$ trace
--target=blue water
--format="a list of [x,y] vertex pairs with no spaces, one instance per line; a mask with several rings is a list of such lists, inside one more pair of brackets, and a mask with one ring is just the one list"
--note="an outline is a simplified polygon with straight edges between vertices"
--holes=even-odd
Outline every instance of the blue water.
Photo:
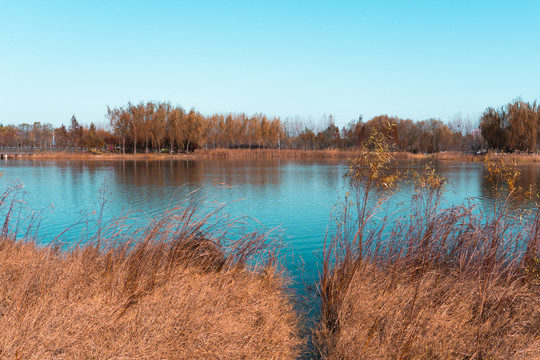
[[[233,216],[245,215],[255,219],[267,229],[278,227],[282,230],[281,238],[285,246],[286,264],[298,281],[312,282],[317,275],[316,266],[332,214],[340,198],[346,192],[347,180],[343,177],[347,170],[347,161],[331,160],[324,161],[304,160],[225,160],[83,161],[61,160],[57,161],[6,160],[0,163],[4,174],[0,181],[3,189],[11,181],[18,180],[24,185],[22,198],[28,211],[23,213],[29,219],[29,211],[34,211],[40,219],[38,235],[40,242],[49,242],[68,227],[73,227],[61,237],[66,242],[76,242],[88,228],[85,218],[91,222],[97,220],[100,207],[100,193],[107,200],[103,219],[111,219],[126,211],[137,210],[141,218],[158,216],[184,199],[187,194],[196,189],[205,188],[194,196],[207,193],[209,202],[228,202],[225,210]],[[490,195],[483,164],[475,162],[440,162],[433,165],[448,181],[444,205],[459,205],[471,197],[481,202],[488,200]],[[540,186],[540,166],[532,164],[521,168],[523,175],[522,185],[535,184]],[[394,201],[405,206],[410,203],[411,185],[404,184]]]

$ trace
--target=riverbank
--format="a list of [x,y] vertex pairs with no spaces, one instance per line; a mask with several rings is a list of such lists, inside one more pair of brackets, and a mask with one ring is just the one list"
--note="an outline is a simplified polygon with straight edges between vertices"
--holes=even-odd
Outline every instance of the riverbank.
[[[275,266],[267,236],[252,234],[234,243],[227,242],[211,217],[197,217],[190,211],[165,214],[146,226],[146,220],[135,225],[141,227],[126,232],[123,221],[77,233],[96,234],[78,249],[39,247],[28,241],[0,240],[0,358],[174,358],[296,358],[307,340],[299,335],[299,315],[293,311],[294,297],[285,277]],[[379,227],[387,211],[382,206],[386,185],[391,183],[393,169],[375,166],[372,186],[381,186],[369,196],[364,217],[372,222],[366,227],[360,251],[354,233],[358,229],[360,209],[343,208],[329,200],[310,207],[336,206],[328,234],[337,234],[334,246],[326,247],[324,228],[315,232],[311,240],[318,249],[324,248],[324,263],[307,266],[301,270],[313,275],[312,284],[321,296],[310,303],[313,313],[323,310],[319,323],[315,321],[314,350],[330,359],[385,358],[456,358],[533,359],[540,347],[540,236],[540,221],[524,211],[517,197],[508,199],[514,206],[492,210],[469,203],[446,210],[438,206],[445,182],[429,167],[401,174],[414,191],[404,207],[406,213],[386,219],[386,228]],[[316,173],[326,184],[313,188],[297,174],[311,172],[292,170],[294,182],[311,190],[305,194],[294,188],[294,202],[303,202],[315,193],[320,200],[323,187],[335,187],[324,173]],[[343,200],[347,206],[363,205],[362,173],[367,168],[364,163],[350,169],[359,174]],[[494,164],[487,166],[487,174],[498,176],[497,185],[512,185],[520,173]],[[159,172],[139,171],[137,177],[125,172],[127,179],[155,179],[169,170],[163,163],[147,163],[142,169],[159,168]],[[282,219],[291,215],[282,207],[270,208],[274,193],[256,199]],[[83,190],[98,193],[78,170],[73,177],[84,184],[73,192],[75,198]],[[287,233],[305,224],[314,227],[306,211],[298,211],[298,221],[287,228]],[[138,197],[149,183],[142,181],[128,191]],[[1,214],[9,213],[11,198],[3,196]],[[210,161],[200,172],[206,174],[221,161]],[[213,206],[199,198],[200,209],[206,211]],[[179,166],[181,172],[195,174],[194,167]],[[345,167],[331,165],[342,179]],[[50,172],[39,172],[39,177],[51,182]],[[252,163],[245,171],[249,175],[259,170]],[[72,244],[76,235],[65,235],[62,240]],[[150,193],[142,200],[167,196]],[[383,153],[371,158],[372,163],[387,156]],[[280,182],[272,182],[272,188],[287,188]],[[59,196],[71,193],[63,186]],[[465,164],[464,169],[484,166]],[[39,191],[48,186],[40,182]],[[317,273],[323,276],[316,284]],[[39,232],[29,230],[30,237]]]
[[206,219],[198,219],[190,209],[152,222],[146,227],[126,235],[119,232],[126,224],[117,223],[97,237],[81,246],[61,250],[53,246],[43,247],[28,241],[15,241],[5,236],[0,239],[0,357],[8,359],[120,359],[206,359],[211,358],[296,359],[300,352],[299,318],[294,309],[290,293],[286,289],[286,279],[272,262],[271,253],[261,253],[267,241],[263,235],[252,234],[233,244],[223,247],[215,228],[209,230]]
[[447,268],[420,268],[423,266],[402,263],[389,267],[383,267],[367,262],[362,264],[352,278],[337,307],[333,309],[336,324],[330,327],[328,322],[323,322],[316,333],[320,351],[326,359],[394,359],[398,358],[415,359],[540,359],[540,291],[536,285],[531,286],[517,277],[506,278],[503,274],[475,274]]
[[143,153],[134,154],[130,153],[123,154],[119,153],[101,152],[45,152],[27,153],[15,155],[8,154],[8,158],[18,158],[36,160],[187,160],[204,158],[219,159],[348,159],[358,155],[358,151],[350,150],[293,150],[285,149],[281,150],[277,149],[221,149],[207,150],[201,149],[189,154],[179,153],[170,154],[164,153],[160,154],[154,153],[147,154]]
[[41,160],[105,160],[109,161],[120,160],[170,160],[175,159],[182,160],[195,158],[194,154],[155,154],[151,153],[147,154],[143,153],[132,154],[126,154],[106,152],[69,152],[60,151],[56,152],[45,152],[27,153],[14,155],[8,154],[8,159],[18,159]]
[[319,351],[326,359],[540,359],[540,213],[537,205],[529,211],[526,206],[531,196],[538,196],[515,184],[521,173],[515,168],[501,162],[486,162],[486,176],[495,199],[489,207],[477,207],[472,203],[448,207],[442,206],[445,179],[428,166],[422,171],[413,173],[410,180],[415,190],[408,207],[390,214],[384,205],[394,194],[394,179],[401,174],[387,165],[393,160],[387,153],[380,152],[359,160],[349,169],[353,192],[350,199],[346,198],[337,212],[336,229],[325,243],[320,284],[321,302],[321,320],[315,336]]
[[[119,153],[101,152],[40,152],[14,155],[8,153],[8,159],[57,160],[182,160],[190,160],[203,158],[222,159],[340,159],[347,160],[359,156],[360,150],[305,150],[283,149],[218,149],[208,150],[200,149],[190,154],[176,153],[172,154],[142,153],[133,154],[129,153],[123,154]],[[405,152],[393,152],[392,155],[395,159],[406,160],[467,161],[501,160],[506,162],[529,163],[540,162],[540,155],[532,154],[498,153],[476,154],[457,152],[444,152],[429,154],[417,154]]]

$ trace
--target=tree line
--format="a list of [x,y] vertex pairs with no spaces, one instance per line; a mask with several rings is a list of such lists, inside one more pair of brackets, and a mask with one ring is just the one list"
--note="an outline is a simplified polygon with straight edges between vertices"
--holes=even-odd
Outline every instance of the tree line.
[[123,153],[129,145],[134,154],[141,146],[147,154],[150,151],[161,151],[165,149],[171,152],[176,151],[188,152],[198,147],[213,148],[233,148],[238,147],[281,148],[280,139],[284,136],[283,127],[278,117],[270,118],[262,114],[257,114],[253,116],[242,114],[214,115],[205,117],[193,109],[186,111],[180,106],[174,106],[166,102],[142,102],[138,104],[129,103],[123,107],[106,109],[111,131],[119,139]]
[[536,102],[532,103],[525,102],[521,99],[517,99],[512,102],[497,109],[491,107],[485,110],[480,120],[479,127],[489,149],[499,150],[508,152],[515,151],[519,151],[532,153],[537,151],[540,137],[540,108]]
[[318,122],[308,119],[271,117],[261,113],[250,115],[244,113],[203,115],[194,109],[187,111],[180,106],[174,106],[167,102],[151,102],[130,103],[120,107],[108,107],[105,116],[108,123],[98,126],[93,123],[87,126],[80,124],[74,114],[68,126],[62,125],[56,129],[50,124],[40,123],[0,126],[0,146],[21,147],[97,149],[114,150],[120,152],[189,152],[199,148],[211,149],[222,148],[263,148],[312,150],[335,149],[350,149],[360,147],[374,130],[384,133],[394,150],[416,153],[430,153],[444,151],[476,152],[482,149],[495,149],[507,151],[536,151],[540,132],[540,112],[536,103],[531,104],[517,100],[498,109],[489,108],[481,115],[479,127],[474,120],[457,117],[448,123],[434,118],[418,121],[385,115],[376,116],[365,122],[361,116],[340,128],[335,123],[333,116],[325,116]]
[[186,111],[180,106],[173,106],[166,102],[142,102],[138,104],[129,103],[122,107],[106,109],[111,132],[119,139],[123,153],[128,148],[134,153],[143,148],[145,152],[166,150],[188,152],[194,149],[203,147],[207,149],[224,148],[281,148],[311,150],[334,149],[348,149],[358,147],[375,131],[386,132],[398,151],[421,152],[428,153],[447,150],[468,151],[476,151],[482,146],[481,137],[474,127],[457,118],[450,126],[435,118],[417,122],[407,119],[402,119],[385,115],[375,117],[366,122],[360,117],[340,129],[335,123],[333,116],[324,116],[318,126],[298,118],[284,120],[259,113],[250,116],[244,113],[234,114],[214,114],[206,117],[193,109]]
[[55,129],[52,124],[48,123],[35,122],[31,124],[24,123],[19,125],[5,125],[0,124],[0,147],[17,147],[47,149],[58,148],[79,148],[84,149],[99,148],[103,148],[108,144],[112,146],[117,140],[110,132],[105,129],[98,129],[93,122],[88,126],[80,125],[74,114],[71,119],[71,124],[67,129],[64,124]]

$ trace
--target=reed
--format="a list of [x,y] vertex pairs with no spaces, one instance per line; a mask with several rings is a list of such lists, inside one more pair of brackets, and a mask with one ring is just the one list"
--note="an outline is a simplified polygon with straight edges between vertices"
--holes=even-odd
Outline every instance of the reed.
[[527,163],[534,162],[532,163],[540,162],[540,155],[536,154],[520,153],[495,153],[491,152],[486,155],[487,159],[494,161],[502,161],[510,163],[514,162],[521,163]]
[[18,155],[17,157],[26,159],[37,160],[159,160],[182,159],[189,159],[194,157],[192,155],[180,154],[165,154],[151,153],[147,154],[141,153],[136,155],[129,153],[125,154],[106,152],[80,152],[58,151],[53,152],[38,152]]
[[[254,232],[237,237],[232,223],[217,215],[220,207],[204,215],[199,201],[174,209],[140,227],[130,225],[129,216],[98,226],[93,237],[68,248],[52,245],[40,246],[27,238],[15,239],[14,234],[5,231],[0,238],[0,358],[7,359],[173,359],[243,358],[266,359],[274,358],[295,359],[300,352],[299,319],[294,309],[291,295],[285,290],[286,278],[279,269],[275,247],[266,234]],[[6,220],[13,216],[7,192],[1,204],[8,207]]]
[[432,157],[433,160],[441,160],[462,161],[482,161],[485,159],[485,155],[467,153],[455,151],[451,151],[445,152],[434,153]]
[[[212,149],[208,150],[198,149],[194,153],[186,154],[182,153],[166,154],[151,153],[147,154],[141,153],[135,155],[130,153],[124,154],[105,152],[71,152],[67,151],[39,152],[29,154],[11,155],[10,159],[21,158],[36,160],[178,160],[207,158],[228,159],[343,159],[347,160],[356,158],[363,150],[359,149],[336,149],[314,150],[284,149]],[[474,154],[455,151],[426,154],[403,152],[396,152],[389,148],[388,150],[395,160],[426,160],[449,161],[482,161],[486,160],[525,163],[533,163],[540,162],[540,155],[535,154],[501,153]]]
[[488,162],[486,166],[493,188],[495,201],[490,207],[482,209],[471,204],[442,209],[441,203],[445,180],[428,166],[423,172],[406,175],[416,188],[410,206],[402,212],[388,208],[388,201],[396,190],[398,179],[406,176],[391,170],[392,157],[382,149],[380,139],[372,139],[375,143],[368,152],[350,166],[351,189],[337,217],[335,233],[325,242],[323,266],[320,279],[321,312],[320,323],[314,333],[318,356],[330,359],[534,359],[540,354],[540,220],[538,209],[530,211],[514,210],[517,203],[530,194],[515,185],[519,172],[502,162]]
[[220,149],[204,150],[202,149],[195,152],[195,157],[211,158],[234,159],[348,159],[354,157],[359,152],[356,150],[339,150],[335,149],[319,150],[276,149]]

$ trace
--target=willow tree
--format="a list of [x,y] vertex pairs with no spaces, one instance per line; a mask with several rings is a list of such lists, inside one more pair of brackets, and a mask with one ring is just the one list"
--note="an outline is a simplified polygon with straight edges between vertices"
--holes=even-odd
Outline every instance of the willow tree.
[[128,112],[130,119],[130,129],[129,133],[133,141],[133,153],[136,154],[137,148],[137,143],[140,138],[144,128],[145,111],[145,107],[143,103],[135,105],[128,103]]
[[220,116],[216,114],[214,114],[206,119],[206,133],[207,143],[211,142],[214,149],[217,147],[217,142],[219,141],[220,131]]
[[185,112],[183,108],[179,106],[177,106],[170,111],[167,118],[167,130],[171,153],[173,150],[175,142],[177,146],[183,145],[184,141],[184,135],[182,129],[183,124],[185,116]]
[[115,135],[121,139],[122,143],[122,154],[125,154],[125,146],[126,140],[129,135],[131,123],[132,119],[130,114],[129,109],[117,108],[112,109],[107,106],[107,112],[106,116],[109,120],[110,125]]
[[149,145],[151,137],[154,118],[155,116],[155,110],[156,110],[154,102],[148,102],[145,107],[143,103],[144,115],[142,125],[142,136],[145,142],[145,153],[148,154],[149,150]]
[[540,128],[539,124],[540,120],[540,112],[537,103],[530,104],[519,99],[502,107],[498,110],[491,108],[486,109],[481,118],[480,125],[481,134],[487,143],[488,147],[492,148],[533,152],[536,150]]
[[481,117],[479,127],[481,131],[482,137],[486,140],[488,148],[503,150],[506,146],[506,116],[502,108],[498,111],[491,107],[486,109]]
[[506,112],[508,119],[508,123],[507,142],[509,147],[514,150],[532,152],[536,151],[538,131],[539,112],[536,103],[530,104],[517,99],[515,102],[507,105]]
[[203,118],[201,114],[192,109],[186,117],[184,129],[185,136],[186,142],[186,152],[189,152],[190,144],[199,144],[203,138],[204,126]]
[[171,107],[170,103],[160,103],[156,106],[150,128],[150,134],[152,142],[152,146],[157,146],[158,152],[162,151],[161,150],[161,145],[165,137],[166,132],[167,128],[167,119],[169,115]]

